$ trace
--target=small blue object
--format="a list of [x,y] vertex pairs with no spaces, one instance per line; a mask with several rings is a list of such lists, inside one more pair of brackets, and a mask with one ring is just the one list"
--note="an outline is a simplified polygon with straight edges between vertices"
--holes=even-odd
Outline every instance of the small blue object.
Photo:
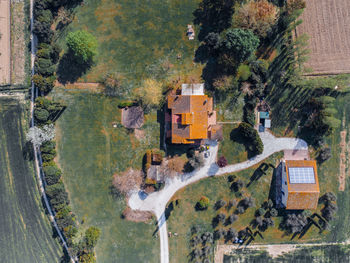
[[268,119],[269,117],[269,112],[262,112],[258,113],[260,114],[260,119]]
[[259,125],[259,132],[264,132],[265,131],[265,127],[263,125]]

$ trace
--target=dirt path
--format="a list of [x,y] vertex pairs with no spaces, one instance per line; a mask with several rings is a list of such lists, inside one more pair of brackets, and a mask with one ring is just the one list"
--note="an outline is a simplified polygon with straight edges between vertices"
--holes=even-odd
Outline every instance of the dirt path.
[[10,28],[10,0],[0,0],[0,85],[10,84],[11,80],[11,59],[10,61],[11,55],[11,46],[10,39],[11,35]]
[[340,139],[341,137],[340,146],[341,150],[340,155],[340,162],[339,167],[340,171],[339,176],[339,191],[343,191],[345,190],[346,176],[346,168],[347,160],[346,155],[347,149],[347,145],[346,141],[347,133],[345,125],[345,111],[342,122],[342,126],[345,128],[344,130],[340,132]]
[[269,244],[263,245],[255,245],[244,247],[246,246],[232,245],[217,245],[215,250],[214,263],[222,263],[225,255],[230,255],[233,251],[238,249],[257,250],[264,250],[269,253],[271,257],[275,258],[285,253],[291,252],[297,249],[301,249],[305,247],[333,246],[340,245],[340,244],[347,245],[349,244],[349,239],[348,241],[339,243],[332,242],[332,243],[323,242],[321,243],[315,243],[293,244],[277,244],[267,245]]

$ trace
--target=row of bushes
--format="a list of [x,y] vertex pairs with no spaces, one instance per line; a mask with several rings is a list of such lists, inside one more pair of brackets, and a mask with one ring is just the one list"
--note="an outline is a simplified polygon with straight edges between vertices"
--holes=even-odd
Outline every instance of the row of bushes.
[[51,91],[54,86],[56,79],[55,70],[56,72],[56,65],[58,61],[61,50],[59,46],[55,44],[52,44],[52,41],[54,34],[53,30],[51,28],[54,20],[54,16],[59,8],[68,1],[40,0],[36,0],[34,3],[34,24],[33,33],[37,36],[39,44],[36,55],[35,66],[35,74],[32,79],[35,85],[40,91],[44,95]]
[[51,206],[55,213],[55,218],[58,226],[64,234],[67,240],[68,246],[72,246],[74,238],[77,232],[76,217],[71,211],[71,207],[69,206],[69,202],[68,195],[65,189],[65,187],[61,179],[62,172],[57,166],[53,160],[56,155],[56,149],[55,151],[56,143],[53,141],[48,141],[43,143],[40,149],[42,153],[43,162],[43,170],[45,177],[46,185],[45,190],[50,202]]
[[35,104],[34,115],[36,125],[40,126],[50,124],[52,123],[58,118],[65,108],[65,105],[62,104],[58,102],[55,102],[44,97],[39,97],[35,100]]

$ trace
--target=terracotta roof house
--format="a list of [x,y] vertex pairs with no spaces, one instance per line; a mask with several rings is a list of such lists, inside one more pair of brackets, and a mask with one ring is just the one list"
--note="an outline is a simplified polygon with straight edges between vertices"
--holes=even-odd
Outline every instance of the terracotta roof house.
[[320,192],[317,171],[316,160],[287,160],[280,163],[279,169],[281,169],[281,185],[280,189],[281,193],[281,202],[283,206],[287,209],[293,210],[316,209],[317,207]]
[[[167,125],[168,129],[167,136],[171,138],[171,143],[178,144],[200,144],[205,139],[213,137],[218,129],[216,126],[216,111],[213,110],[213,99],[204,94],[204,84],[183,84],[182,87],[181,93],[177,92],[172,92],[168,97],[168,118],[166,115],[166,120],[171,125]],[[215,127],[215,129],[211,128]]]

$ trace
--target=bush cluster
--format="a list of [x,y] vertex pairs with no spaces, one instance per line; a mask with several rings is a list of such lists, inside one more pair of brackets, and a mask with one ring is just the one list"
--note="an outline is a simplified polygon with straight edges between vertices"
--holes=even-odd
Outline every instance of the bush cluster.
[[336,202],[337,199],[336,198],[335,194],[331,192],[328,192],[321,197],[320,200],[324,205],[325,206],[321,209],[321,213],[324,219],[325,218],[328,222],[334,219],[335,213],[337,212],[338,208]]
[[237,208],[237,213],[239,214],[243,214],[248,208],[253,207],[255,206],[255,202],[254,198],[250,197],[247,197],[243,199],[238,203]]
[[297,233],[301,233],[304,228],[307,224],[308,223],[307,216],[303,213],[291,213],[285,215],[281,224],[281,228],[285,230],[286,230],[287,233],[292,234]]
[[43,171],[46,184],[45,190],[50,202],[52,208],[55,213],[55,218],[58,226],[65,236],[69,246],[73,246],[73,240],[77,232],[76,217],[71,211],[71,207],[69,206],[69,202],[68,195],[65,189],[65,187],[61,179],[62,172],[53,161],[56,155],[55,144],[54,140],[43,143],[40,149],[47,160],[43,164]]
[[35,119],[36,124],[39,126],[50,124],[54,122],[58,117],[65,107],[64,105],[58,102],[55,102],[44,97],[38,97],[35,101],[34,117]]
[[197,227],[192,227],[192,236],[190,242],[192,248],[192,252],[190,254],[190,261],[197,262],[203,262],[208,263],[210,262],[209,257],[210,255],[213,251],[212,247],[211,247],[214,242],[214,237],[213,233],[209,232],[205,232],[202,234],[199,233],[199,229],[195,228]]
[[253,127],[253,126],[247,123],[243,122],[239,125],[239,127],[238,128],[247,148],[248,152],[254,155],[257,155],[262,153],[264,148],[264,146],[258,133]]
[[57,44],[53,44],[52,41],[54,34],[51,28],[54,18],[59,7],[67,3],[67,1],[57,0],[59,1],[49,0],[36,0],[34,3],[34,26],[33,33],[37,36],[39,44],[38,49],[36,55],[35,66],[35,70],[36,74],[32,77],[33,82],[40,91],[44,95],[50,92],[54,86],[56,79],[55,70],[56,72],[56,65],[58,61],[61,50]]

